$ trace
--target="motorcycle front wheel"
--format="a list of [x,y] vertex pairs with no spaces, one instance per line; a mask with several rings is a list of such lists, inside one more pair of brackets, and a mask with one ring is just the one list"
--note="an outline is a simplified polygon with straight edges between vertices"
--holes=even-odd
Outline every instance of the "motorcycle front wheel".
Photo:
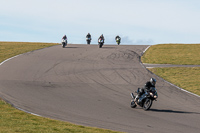
[[147,98],[144,103],[143,108],[145,111],[149,110],[152,105],[152,101],[153,102],[151,99]]
[[62,46],[64,49],[66,44],[64,42],[63,44],[62,42]]
[[91,45],[90,44],[90,41],[88,39],[87,44]]
[[135,108],[137,106],[133,100],[131,102],[131,108]]
[[100,43],[99,46],[99,48],[102,48],[103,44],[104,43]]

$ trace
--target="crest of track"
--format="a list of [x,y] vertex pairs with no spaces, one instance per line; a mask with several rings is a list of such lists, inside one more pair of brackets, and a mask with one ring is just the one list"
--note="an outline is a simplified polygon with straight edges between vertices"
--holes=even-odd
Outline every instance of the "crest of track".
[[[66,49],[59,46],[55,46],[27,53],[12,59],[6,62],[0,66],[0,97],[10,103],[14,106],[23,110],[46,117],[69,122],[86,126],[90,126],[133,133],[135,132],[164,133],[175,132],[189,133],[187,132],[199,133],[200,129],[199,123],[200,121],[200,98],[187,93],[165,82],[145,69],[140,62],[141,53],[149,46],[141,45],[105,45],[100,50],[97,45],[77,45],[67,45]],[[154,102],[150,110],[146,112],[139,107],[134,109],[130,108],[130,102],[131,98],[130,93],[136,91],[138,87],[143,87],[146,81],[150,79],[152,77],[157,79],[156,87],[158,91],[158,100]]]

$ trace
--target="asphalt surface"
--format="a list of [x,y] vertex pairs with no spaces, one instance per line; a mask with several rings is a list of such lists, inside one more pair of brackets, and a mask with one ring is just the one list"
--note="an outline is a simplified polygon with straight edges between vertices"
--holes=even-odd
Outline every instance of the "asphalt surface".
[[[133,133],[137,132],[140,133],[144,132],[155,133],[186,133],[190,132],[195,133],[199,133],[200,129],[199,123],[200,121],[200,98],[180,90],[164,81],[148,71],[140,62],[140,54],[149,46],[141,45],[123,45],[119,46],[113,45],[105,45],[100,50],[97,45],[69,45],[64,49],[59,45],[27,53],[12,59],[0,65],[0,97],[2,98],[17,108],[46,117],[69,122],[86,126],[90,126],[108,129]],[[138,107],[134,109],[129,107],[131,98],[130,93],[136,91],[138,87],[143,87],[146,81],[150,79],[152,77],[157,79],[158,100],[153,103],[151,110],[145,111]]]

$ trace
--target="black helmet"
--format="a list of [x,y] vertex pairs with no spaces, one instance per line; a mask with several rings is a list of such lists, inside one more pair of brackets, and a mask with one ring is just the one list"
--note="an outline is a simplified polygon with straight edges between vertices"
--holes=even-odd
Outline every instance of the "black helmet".
[[151,77],[150,82],[151,84],[155,86],[156,82],[156,79],[152,78]]

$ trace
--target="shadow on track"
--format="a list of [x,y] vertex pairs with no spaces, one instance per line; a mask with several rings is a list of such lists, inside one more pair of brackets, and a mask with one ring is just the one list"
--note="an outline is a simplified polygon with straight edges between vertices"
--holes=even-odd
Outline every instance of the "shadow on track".
[[151,109],[148,111],[157,112],[170,113],[179,113],[183,114],[181,113],[186,114],[200,114],[200,113],[194,112],[178,111],[171,110],[161,109]]

